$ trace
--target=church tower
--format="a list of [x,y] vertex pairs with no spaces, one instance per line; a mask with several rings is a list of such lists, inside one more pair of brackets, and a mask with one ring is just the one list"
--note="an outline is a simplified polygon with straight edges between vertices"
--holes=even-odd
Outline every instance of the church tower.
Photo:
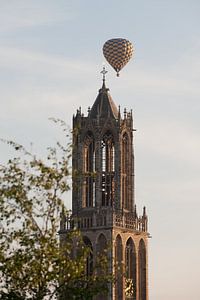
[[147,240],[149,236],[147,229],[147,217],[145,207],[144,207],[142,216],[138,216],[136,208],[134,190],[134,163],[133,136],[134,132],[132,111],[128,112],[124,109],[123,116],[112,99],[108,89],[105,84],[105,68],[103,71],[103,84],[92,107],[88,109],[87,117],[81,112],[81,108],[78,109],[76,114],[73,118],[73,153],[72,157],[73,173],[72,214],[72,219],[77,221],[76,225],[82,233],[85,243],[91,247],[92,255],[94,259],[100,249],[106,248],[110,244],[109,257],[109,265],[110,269],[115,276],[116,282],[110,286],[109,295],[98,298],[98,300],[148,300],[148,285]]

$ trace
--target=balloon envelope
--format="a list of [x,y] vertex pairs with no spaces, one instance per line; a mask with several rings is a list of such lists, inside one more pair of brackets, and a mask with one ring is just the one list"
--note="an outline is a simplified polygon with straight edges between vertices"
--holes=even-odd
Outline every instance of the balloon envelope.
[[116,39],[111,39],[105,42],[105,43],[103,47],[103,52],[104,56],[110,65],[116,70],[117,74],[118,77],[119,75],[119,71],[125,66],[132,56],[133,52],[133,47],[130,41],[120,38],[114,38]]

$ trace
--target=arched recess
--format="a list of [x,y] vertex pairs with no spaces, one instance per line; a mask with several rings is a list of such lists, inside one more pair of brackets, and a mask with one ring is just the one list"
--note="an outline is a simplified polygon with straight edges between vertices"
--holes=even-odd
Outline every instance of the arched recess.
[[130,140],[128,135],[125,131],[122,137],[122,160],[121,158],[122,164],[122,206],[126,209],[130,209],[131,211],[131,198],[129,193],[130,177],[131,156],[130,153]]
[[123,267],[122,263],[123,257],[123,253],[122,240],[120,235],[118,234],[116,238],[115,245],[115,281],[116,279],[115,288],[115,298],[116,300],[120,300],[123,299]]
[[[96,254],[97,266],[98,266],[97,271],[98,275],[106,275],[107,273],[107,267],[104,265],[105,257],[107,261],[107,240],[104,234],[102,233],[101,233],[98,238],[97,241],[97,256]],[[108,295],[105,295],[103,292],[101,295],[101,293],[94,299],[99,300],[108,300]]]
[[146,247],[143,239],[141,239],[139,245],[139,256],[138,254],[139,261],[139,300],[146,300],[146,282],[146,275],[147,277],[146,270]]
[[126,280],[125,289],[126,299],[135,300],[136,300],[137,286],[137,277],[136,268],[137,270],[136,261],[136,252],[135,245],[131,237],[127,240],[126,244],[125,253],[125,258],[126,276]]
[[101,187],[102,193],[102,206],[112,206],[112,205],[114,198],[114,182],[115,162],[115,152],[114,139],[112,133],[108,130],[103,136],[101,142],[101,159],[102,179],[102,189]]
[[88,277],[92,275],[93,271],[93,249],[92,244],[89,238],[85,236],[83,238],[84,244],[88,247],[89,251],[86,262],[86,274]]
[[94,175],[95,169],[95,142],[93,134],[89,131],[86,135],[84,139],[83,145],[83,172],[84,176],[83,193],[83,207],[90,207],[95,206],[95,179]]
[[97,256],[98,254],[102,255],[100,254],[105,254],[107,251],[107,240],[104,234],[102,233],[101,233],[98,238],[97,241]]

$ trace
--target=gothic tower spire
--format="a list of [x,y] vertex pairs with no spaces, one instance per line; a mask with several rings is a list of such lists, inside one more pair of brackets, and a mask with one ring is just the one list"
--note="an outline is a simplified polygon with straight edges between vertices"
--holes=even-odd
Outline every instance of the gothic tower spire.
[[103,71],[100,72],[103,74],[103,83],[102,87],[99,91],[99,93],[91,109],[89,117],[95,119],[97,116],[103,118],[112,117],[116,119],[117,119],[118,115],[118,110],[109,92],[109,90],[110,89],[106,88],[105,81],[105,75],[107,72],[104,66]]
[[134,179],[133,120],[132,111],[128,112],[125,108],[123,117],[112,98],[109,91],[105,83],[106,72],[105,67],[102,72],[103,76],[103,84],[92,107],[86,116],[78,109],[76,114],[73,118],[73,155],[72,153],[73,175],[72,212],[73,223],[81,230],[85,240],[90,244],[93,251],[93,258],[98,255],[98,250],[103,248],[110,243],[109,258],[110,269],[115,275],[116,283],[109,287],[109,295],[97,298],[103,300],[148,300],[147,275],[147,240],[148,236],[146,208],[141,217],[137,215],[134,194]]

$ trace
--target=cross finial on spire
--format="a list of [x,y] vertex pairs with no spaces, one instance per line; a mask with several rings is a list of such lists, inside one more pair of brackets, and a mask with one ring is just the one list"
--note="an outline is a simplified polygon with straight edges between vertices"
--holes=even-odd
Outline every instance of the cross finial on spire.
[[106,71],[105,66],[103,66],[103,70],[99,73],[103,74],[103,83],[105,83],[105,76],[108,71]]

